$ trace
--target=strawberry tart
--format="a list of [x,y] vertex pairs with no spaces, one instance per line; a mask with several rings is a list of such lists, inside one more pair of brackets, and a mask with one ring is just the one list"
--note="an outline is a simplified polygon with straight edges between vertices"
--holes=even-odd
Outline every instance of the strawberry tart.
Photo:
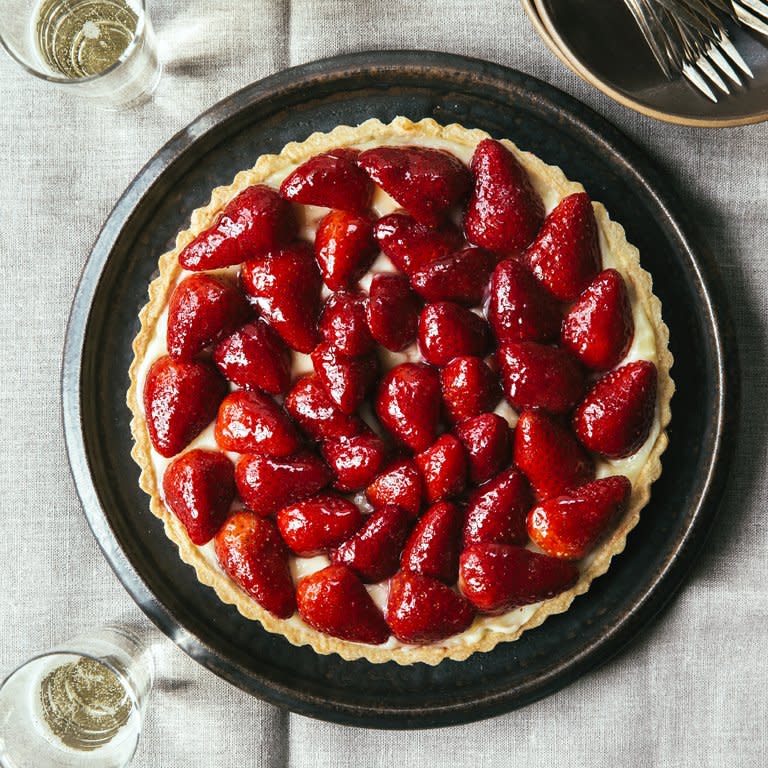
[[161,260],[140,319],[128,398],[141,484],[181,557],[223,601],[289,641],[348,659],[432,664],[489,650],[566,609],[622,550],[660,472],[673,389],[667,331],[651,281],[620,225],[559,169],[479,130],[397,118],[390,125],[374,120],[289,144],[277,155],[263,155],[228,186],[217,188]]

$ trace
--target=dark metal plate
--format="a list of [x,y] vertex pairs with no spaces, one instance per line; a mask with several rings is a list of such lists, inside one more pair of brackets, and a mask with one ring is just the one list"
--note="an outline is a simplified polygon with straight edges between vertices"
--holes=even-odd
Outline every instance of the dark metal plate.
[[[64,353],[62,388],[65,431],[73,474],[90,525],[114,571],[146,614],[191,656],[217,674],[257,696],[306,715],[360,726],[415,728],[464,722],[502,713],[553,692],[612,656],[644,627],[671,597],[699,550],[715,514],[732,446],[738,403],[738,377],[732,329],[724,311],[720,280],[709,257],[699,249],[684,208],[649,158],[595,113],[552,87],[520,73],[481,61],[428,52],[381,52],[343,56],[290,69],[252,85],[221,102],[166,144],[137,176],[110,214],[87,262],[73,306]],[[341,123],[356,124],[371,116],[387,121],[397,115],[460,122],[515,141],[584,183],[593,198],[604,202],[642,252],[643,265],[654,275],[671,332],[677,387],[664,474],[623,555],[566,614],[552,618],[517,641],[459,663],[447,661],[436,667],[377,665],[317,655],[266,632],[217,599],[179,559],[137,485],[138,471],[130,457],[129,413],[125,403],[132,341],[159,255],[172,246],[176,232],[187,225],[191,211],[208,200],[211,188],[228,182],[259,155]],[[720,375],[727,364],[728,381]]]

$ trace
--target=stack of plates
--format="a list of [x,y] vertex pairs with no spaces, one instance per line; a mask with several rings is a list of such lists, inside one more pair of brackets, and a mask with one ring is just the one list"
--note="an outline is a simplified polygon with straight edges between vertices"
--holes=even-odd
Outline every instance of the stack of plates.
[[713,127],[720,127],[759,122],[768,119],[768,50],[765,39],[738,29],[733,30],[731,39],[756,76],[745,87],[735,88],[729,96],[724,95],[717,104],[711,102],[681,79],[667,81],[655,61],[623,0],[596,2],[592,0],[521,0],[536,30],[553,53],[575,73],[616,101],[643,114],[673,123]]

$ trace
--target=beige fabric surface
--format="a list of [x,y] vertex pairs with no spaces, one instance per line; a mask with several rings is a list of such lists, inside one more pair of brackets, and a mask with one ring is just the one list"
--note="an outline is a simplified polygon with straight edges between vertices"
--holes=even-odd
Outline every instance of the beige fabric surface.
[[765,368],[768,269],[766,255],[768,236],[768,125],[714,131],[677,127],[651,121],[611,102],[566,71],[538,39],[517,2],[411,0],[310,0],[238,3],[221,0],[156,0],[150,5],[166,68],[155,102],[130,113],[105,113],[25,74],[6,57],[0,57],[0,485],[0,676],[31,654],[108,619],[137,619],[140,614],[102,557],[83,517],[67,467],[60,417],[59,368],[66,321],[77,278],[103,220],[124,188],[156,149],[203,110],[236,89],[287,66],[342,52],[382,48],[430,48],[481,57],[526,71],[578,97],[611,120],[659,160],[699,219],[703,235],[720,261],[739,334],[744,378],[743,430],[720,520],[704,555],[685,586],[657,623],[616,659],[556,695],[520,711],[477,724],[437,731],[401,733],[350,729],[285,714],[238,691],[195,664],[168,641],[162,651],[158,681],[135,765],[144,768],[232,766],[350,767],[387,765],[572,766],[644,768],[648,766],[763,766],[768,748],[768,614],[766,524],[766,450],[768,379]]

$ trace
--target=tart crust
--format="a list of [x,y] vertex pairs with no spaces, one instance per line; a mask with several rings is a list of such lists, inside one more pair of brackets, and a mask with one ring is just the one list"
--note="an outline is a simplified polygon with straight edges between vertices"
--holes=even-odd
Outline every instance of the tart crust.
[[[182,271],[177,256],[194,237],[212,224],[219,211],[242,190],[330,149],[373,141],[436,138],[471,147],[490,136],[486,132],[454,124],[443,127],[430,118],[415,123],[400,116],[387,125],[373,118],[356,127],[340,126],[328,133],[315,133],[301,143],[289,142],[278,155],[261,155],[252,169],[237,173],[231,185],[214,188],[209,204],[192,212],[190,227],[177,235],[175,248],[159,258],[159,274],[149,286],[149,300],[140,313],[140,329],[133,343],[134,358],[131,368],[127,403],[133,415],[131,427],[135,441],[132,456],[141,468],[140,486],[150,497],[150,510],[163,521],[166,535],[177,545],[181,559],[194,568],[199,581],[213,588],[223,602],[234,605],[245,618],[259,621],[267,631],[283,635],[294,645],[309,645],[320,654],[337,653],[346,660],[366,659],[374,663],[393,661],[406,666],[419,661],[433,666],[445,659],[464,660],[474,653],[490,651],[500,642],[515,641],[524,631],[539,626],[548,616],[566,611],[576,596],[587,592],[593,579],[607,572],[612,558],[624,550],[627,536],[638,522],[641,511],[650,498],[651,485],[661,474],[660,458],[668,443],[665,429],[670,419],[670,402],[675,387],[669,373],[673,360],[668,348],[669,332],[662,319],[661,303],[652,292],[652,277],[641,268],[638,249],[627,242],[622,225],[612,221],[602,203],[593,203],[598,226],[636,301],[640,302],[652,326],[656,342],[658,377],[657,416],[660,430],[633,487],[629,503],[621,521],[590,555],[589,563],[572,589],[539,604],[525,623],[507,631],[485,626],[469,640],[442,645],[383,647],[344,641],[317,631],[302,622],[276,619],[223,573],[212,566],[201,551],[189,539],[183,525],[164,504],[159,493],[161,478],[156,477],[151,455],[151,446],[138,390],[138,375],[156,326]],[[549,166],[533,154],[519,150],[511,141],[502,140],[528,171],[542,178],[561,198],[584,189],[581,184],[569,181],[559,167]]]

